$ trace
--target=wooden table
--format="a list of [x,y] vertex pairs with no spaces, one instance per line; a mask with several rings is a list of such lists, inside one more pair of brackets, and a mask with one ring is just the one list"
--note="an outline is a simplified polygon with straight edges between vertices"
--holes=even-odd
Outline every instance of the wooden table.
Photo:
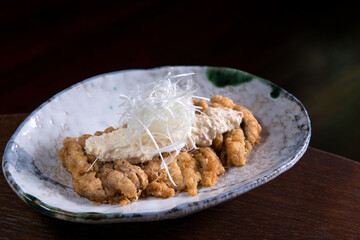
[[[91,225],[68,222],[48,217],[36,211],[22,202],[10,188],[2,175],[0,179],[0,239],[105,239],[110,238],[127,239],[131,238],[164,239],[360,239],[360,163],[310,147],[303,157],[294,167],[268,183],[238,197],[214,207],[179,219],[154,222],[110,224],[102,225]],[[7,142],[19,124],[23,121],[27,114],[13,114],[9,115],[0,115],[0,148],[2,154]]]

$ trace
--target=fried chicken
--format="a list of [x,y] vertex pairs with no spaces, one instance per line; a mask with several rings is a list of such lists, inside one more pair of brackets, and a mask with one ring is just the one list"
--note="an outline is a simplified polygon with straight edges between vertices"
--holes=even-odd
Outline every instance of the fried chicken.
[[179,192],[183,190],[185,187],[184,179],[181,171],[179,165],[178,167],[177,161],[174,160],[167,166],[172,179],[176,185],[174,185],[171,181],[164,167],[162,170],[161,165],[162,161],[161,161],[160,157],[156,157],[151,161],[147,162],[143,167],[144,172],[148,175],[150,183],[146,190],[146,194],[160,197],[164,198],[173,196],[175,193],[175,191]]
[[225,170],[221,163],[220,159],[219,158],[213,150],[209,147],[200,147],[199,149],[195,150],[192,154],[194,158],[199,164],[199,168],[201,175],[201,185],[206,186],[212,186],[216,183],[217,179],[217,176],[225,172]]
[[231,99],[227,97],[223,97],[220,95],[215,95],[210,99],[210,103],[211,101],[213,107],[225,107],[233,109],[236,105],[234,103]]
[[193,196],[197,195],[197,188],[199,183],[203,186],[213,186],[217,180],[217,176],[225,172],[220,160],[214,151],[209,147],[201,147],[191,153],[186,152],[181,152],[168,166],[171,177],[176,185],[173,184],[167,174],[165,169],[161,169],[161,159],[154,159],[146,163],[143,168],[146,174],[148,175],[150,182],[146,190],[147,195],[151,195],[161,197],[169,197],[173,195],[170,188],[177,192],[186,191]]
[[236,105],[233,110],[241,111],[244,115],[243,120],[241,126],[244,132],[245,138],[245,142],[246,150],[247,154],[249,154],[255,144],[259,142],[261,140],[260,135],[260,133],[262,129],[260,125],[256,119],[255,118],[251,111],[250,111],[246,108],[245,107]]
[[138,166],[130,164],[128,161],[124,160],[119,160],[115,162],[115,164],[114,169],[120,172],[124,173],[125,176],[131,180],[134,184],[138,191],[144,190],[148,184],[148,178],[145,172]]
[[[97,203],[105,203],[125,205],[136,200],[141,197],[152,196],[163,198],[171,197],[180,192],[187,191],[192,197],[197,195],[199,186],[210,187],[216,183],[219,175],[225,172],[224,166],[243,166],[254,145],[260,141],[261,127],[250,110],[244,107],[237,105],[229,98],[218,95],[211,98],[211,107],[218,108],[229,108],[240,112],[243,116],[241,124],[231,130],[217,136],[213,139],[211,147],[200,147],[194,150],[181,152],[167,165],[168,173],[162,164],[162,160],[159,155],[155,155],[153,159],[142,164],[132,164],[124,159],[116,159],[106,162],[98,161],[98,157],[87,153],[85,149],[85,141],[93,135],[85,134],[76,139],[67,137],[63,141],[63,146],[58,153],[64,167],[71,173],[74,190],[81,196]],[[200,111],[206,110],[209,106],[205,100],[193,100],[194,105],[201,107]],[[97,136],[114,131],[113,126],[102,131],[98,131],[93,134]],[[164,159],[170,158],[172,153],[163,153]]]
[[199,101],[198,99],[193,99],[193,103],[196,107],[197,106],[201,107],[200,111],[205,111],[208,107],[208,106],[207,102],[203,99]]
[[98,174],[98,176],[102,183],[107,195],[108,199],[111,200],[110,203],[114,203],[119,200],[121,201],[126,199],[130,201],[136,201],[138,197],[138,193],[137,189],[135,185],[125,174],[114,169],[113,163],[105,163]]
[[212,147],[218,155],[220,155],[220,154],[224,149],[224,139],[223,134],[219,134],[221,135],[215,136],[217,137],[213,140],[211,148]]
[[198,184],[201,179],[201,175],[199,171],[198,162],[187,152],[181,152],[177,157],[176,159],[177,163],[181,170],[183,177],[185,186],[187,191],[190,195],[195,196],[197,195],[197,188]]
[[243,130],[239,128],[235,129],[232,130],[232,131],[225,133],[225,148],[226,154],[227,164],[232,165],[234,165],[238,167],[244,165],[246,161],[247,153],[245,150],[245,140]]
[[87,172],[91,165],[88,162],[88,160],[84,153],[81,145],[77,142],[75,138],[70,138],[68,137],[63,140],[63,148],[59,151],[58,155],[62,161],[62,165],[72,174],[72,181],[74,189],[79,195],[87,198],[92,201],[96,201],[103,202],[106,198],[106,194],[102,186],[100,179],[96,177],[96,173],[92,171]]
[[63,148],[61,148],[58,154],[64,167],[72,174],[72,181],[74,189],[80,196],[85,197],[92,201],[100,203],[106,203],[126,205],[128,203],[132,201],[136,201],[148,184],[148,178],[144,171],[140,167],[132,165],[125,160],[118,160],[115,162],[108,162],[102,163],[97,161],[91,169],[91,164],[96,158],[95,156],[87,155],[83,148],[85,140],[90,136],[88,135],[79,136],[78,142],[75,138],[65,138],[63,142]]
[[171,197],[175,195],[175,191],[174,189],[167,186],[164,182],[158,181],[154,180],[156,181],[152,181],[147,187],[146,190],[146,194],[149,196],[153,196],[161,198],[167,198]]
[[224,136],[226,135],[228,140],[222,142],[220,136],[217,136],[213,143],[213,147],[216,151],[220,158],[223,164],[232,164],[236,166],[240,166],[244,165],[249,154],[255,144],[261,140],[260,133],[262,129],[260,125],[252,113],[246,107],[237,105],[229,98],[218,95],[211,98],[212,107],[227,107],[232,109],[238,111],[242,112],[243,116],[242,122],[240,126],[239,126],[243,132],[242,133],[238,130],[229,132],[224,134]]

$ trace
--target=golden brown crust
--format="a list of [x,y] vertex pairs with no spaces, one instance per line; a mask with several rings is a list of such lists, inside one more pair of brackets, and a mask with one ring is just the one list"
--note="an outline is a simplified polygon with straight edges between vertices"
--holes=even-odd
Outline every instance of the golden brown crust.
[[129,161],[123,160],[119,160],[115,162],[115,167],[114,165],[115,170],[119,171],[125,174],[125,176],[131,180],[139,191],[144,190],[148,184],[148,178],[145,172],[138,166],[133,165],[128,162]]
[[149,182],[151,182],[159,178],[159,176],[161,172],[161,159],[157,156],[152,159],[152,160],[145,163],[142,167],[143,171],[145,172],[148,177]]
[[120,193],[129,199],[138,197],[137,196],[137,189],[135,185],[124,173],[115,170],[111,170],[101,175],[101,181],[103,185],[106,190],[107,194],[113,196]]
[[109,133],[115,130],[116,129],[111,126],[107,128],[103,131],[96,131],[94,134],[94,136],[99,136],[105,133]]
[[[149,176],[149,180],[151,181],[162,182],[168,186],[169,188],[173,188],[175,191],[180,192],[185,189],[185,185],[183,175],[180,168],[177,163],[178,162],[174,160],[167,166],[172,179],[175,184],[175,185],[172,183],[167,173],[165,168],[161,169],[161,162],[162,162],[160,158],[156,158],[146,163],[143,168],[145,173]],[[168,190],[162,187],[158,189],[160,190],[159,191],[163,190],[167,191]],[[151,188],[154,188],[155,184],[154,186]],[[158,194],[161,195],[161,193]]]
[[81,135],[78,139],[78,143],[84,148],[85,146],[85,142],[88,138],[92,136],[93,135],[87,134],[83,134],[85,135]]
[[131,201],[136,201],[148,184],[147,176],[145,173],[140,167],[132,165],[125,160],[119,160],[115,163],[111,162],[102,163],[98,162],[91,168],[91,164],[96,158],[90,155],[86,155],[83,147],[85,141],[90,135],[84,135],[79,137],[78,141],[74,138],[65,138],[63,142],[63,148],[61,148],[58,154],[64,167],[72,174],[72,181],[74,189],[79,195],[87,198],[92,201],[103,203],[120,204],[124,205]]
[[181,152],[168,166],[169,171],[172,178],[176,185],[172,184],[168,175],[165,169],[161,169],[161,160],[158,158],[148,162],[142,167],[148,176],[151,183],[147,186],[146,193],[147,195],[160,196],[160,197],[169,196],[170,192],[169,188],[170,188],[177,192],[186,190],[189,194],[193,196],[197,195],[197,188],[199,183],[204,186],[213,186],[217,180],[217,176],[225,172],[220,160],[214,151],[209,147],[202,147],[194,151],[191,154],[187,152]]
[[95,177],[95,173],[91,171],[87,173],[87,169],[91,166],[88,162],[81,145],[77,142],[75,138],[66,137],[63,142],[63,148],[59,152],[59,156],[62,161],[62,165],[72,174],[73,185],[74,189],[79,195],[87,198],[93,201],[103,201],[106,197],[105,192],[99,179]]
[[234,110],[240,111],[244,114],[242,123],[244,132],[246,139],[252,146],[259,142],[261,140],[260,135],[260,133],[262,129],[260,125],[250,110],[249,110],[243,106],[239,106],[237,104],[234,108]]
[[[166,198],[174,196],[176,192],[186,191],[196,197],[199,185],[206,186],[212,186],[216,183],[218,176],[225,172],[224,165],[243,166],[254,145],[260,141],[261,127],[250,110],[244,107],[236,105],[231,99],[216,94],[211,100],[211,107],[226,107],[242,112],[244,116],[240,127],[218,136],[214,139],[211,147],[201,147],[191,152],[182,152],[167,166],[170,173],[171,180],[166,170],[161,167],[162,162],[159,156],[155,156],[153,160],[139,166],[131,164],[126,160],[119,160],[112,162],[104,162],[98,161],[94,163],[97,157],[86,153],[85,148],[85,142],[91,135],[85,134],[77,138],[64,138],[63,147],[58,153],[63,165],[72,175],[74,189],[79,195],[97,203],[105,203],[125,205],[130,202],[135,201],[140,197],[151,196]],[[205,100],[193,100],[194,105],[202,107],[201,112],[209,107]],[[93,135],[97,136],[114,131],[113,126],[102,131],[98,131]],[[165,159],[170,154],[164,154]],[[172,183],[171,178],[175,184]]]
[[195,159],[199,162],[199,168],[201,175],[201,184],[204,186],[212,186],[215,184],[217,180],[217,176],[225,172],[225,170],[221,163],[221,162],[219,158],[213,150],[209,147],[200,147],[199,149],[195,150],[192,154]]
[[[220,158],[223,163],[227,162],[236,166],[242,166],[245,162],[247,157],[255,144],[261,140],[260,133],[262,129],[260,125],[250,110],[243,106],[236,105],[230,98],[224,97],[220,95],[217,95],[211,98],[212,107],[227,107],[232,109],[243,113],[243,118],[241,128],[243,130],[244,140],[239,140],[239,137],[237,135],[242,134],[237,131],[233,132],[236,136],[233,137],[238,140],[232,141],[228,133],[226,133],[229,139],[228,142],[228,150],[224,149],[220,150],[221,149],[221,143],[220,138],[215,139],[213,146]],[[229,156],[228,152],[231,150],[232,151],[238,152],[235,156],[233,152],[233,154]],[[245,148],[243,151],[242,146],[243,146],[242,142],[244,143]],[[238,159],[234,158],[237,156]],[[240,151],[244,153],[240,153]],[[240,163],[243,162],[243,164]]]
[[224,141],[223,134],[219,134],[221,135],[216,136],[216,138],[214,139],[211,147],[214,149],[218,156],[220,156],[221,153],[224,149]]
[[175,191],[174,189],[169,187],[163,182],[152,181],[147,187],[146,190],[146,194],[149,196],[153,196],[161,198],[167,198],[171,197],[175,195]]
[[185,186],[187,191],[190,195],[195,196],[197,195],[197,188],[198,184],[201,179],[201,175],[199,171],[198,164],[198,163],[189,153],[185,152],[181,152],[177,157],[176,159],[177,163],[181,170],[183,177]]
[[221,106],[233,109],[235,106],[234,102],[229,98],[228,97],[224,97],[220,95],[216,95],[211,98],[210,101],[211,102],[213,107],[221,107]]
[[225,135],[225,148],[227,159],[227,164],[232,165],[234,165],[238,167],[244,165],[246,161],[247,154],[245,150],[245,141],[244,134],[242,129],[238,128],[239,129],[234,129],[229,132],[228,131]]
[[200,111],[205,111],[208,107],[208,106],[207,102],[203,99],[199,101],[198,99],[193,99],[193,103],[195,106],[199,106],[203,109],[200,109]]

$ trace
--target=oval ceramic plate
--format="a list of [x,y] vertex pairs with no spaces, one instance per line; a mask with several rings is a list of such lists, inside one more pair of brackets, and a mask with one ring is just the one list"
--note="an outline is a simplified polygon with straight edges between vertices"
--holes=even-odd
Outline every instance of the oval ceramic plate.
[[[304,106],[292,95],[268,81],[238,70],[226,68],[204,67],[191,66],[189,67],[164,67],[147,70],[137,70],[123,71],[100,75],[81,82],[61,92],[32,112],[16,131],[7,144],[3,157],[3,172],[10,186],[21,199],[36,209],[49,216],[72,221],[97,223],[112,222],[147,221],[181,217],[215,205],[239,195],[271,180],[294,165],[306,151],[311,135],[310,121]],[[61,165],[56,152],[62,147],[62,141],[66,136],[74,137],[104,129],[109,126],[118,126],[120,112],[117,106],[120,94],[125,94],[136,86],[164,78],[169,71],[173,74],[194,73],[193,80],[198,90],[196,96],[210,97],[219,94],[232,98],[235,103],[245,106],[251,110],[263,128],[261,135],[263,140],[252,151],[245,166],[238,168],[234,167],[219,177],[218,182],[212,187],[202,187],[194,198],[185,192],[168,199],[146,198],[125,206],[104,204],[97,207],[86,199],[78,196],[74,191],[71,184],[71,176]]]

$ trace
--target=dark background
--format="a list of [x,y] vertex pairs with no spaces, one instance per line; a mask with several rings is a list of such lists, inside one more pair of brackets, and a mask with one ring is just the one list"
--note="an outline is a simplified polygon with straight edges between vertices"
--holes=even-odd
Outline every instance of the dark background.
[[84,2],[64,1],[9,1],[0,4],[0,79],[1,83],[0,100],[0,114],[19,113],[29,113],[42,103],[61,90],[89,77],[99,74],[118,70],[140,68],[150,68],[167,65],[205,65],[231,67],[246,71],[276,83],[296,96],[306,107],[310,115],[313,131],[311,146],[357,160],[360,154],[360,19],[359,8],[356,4],[340,2],[321,4],[307,4],[290,1],[260,2],[210,2],[175,1],[123,2],[118,1],[97,3],[89,1]]

